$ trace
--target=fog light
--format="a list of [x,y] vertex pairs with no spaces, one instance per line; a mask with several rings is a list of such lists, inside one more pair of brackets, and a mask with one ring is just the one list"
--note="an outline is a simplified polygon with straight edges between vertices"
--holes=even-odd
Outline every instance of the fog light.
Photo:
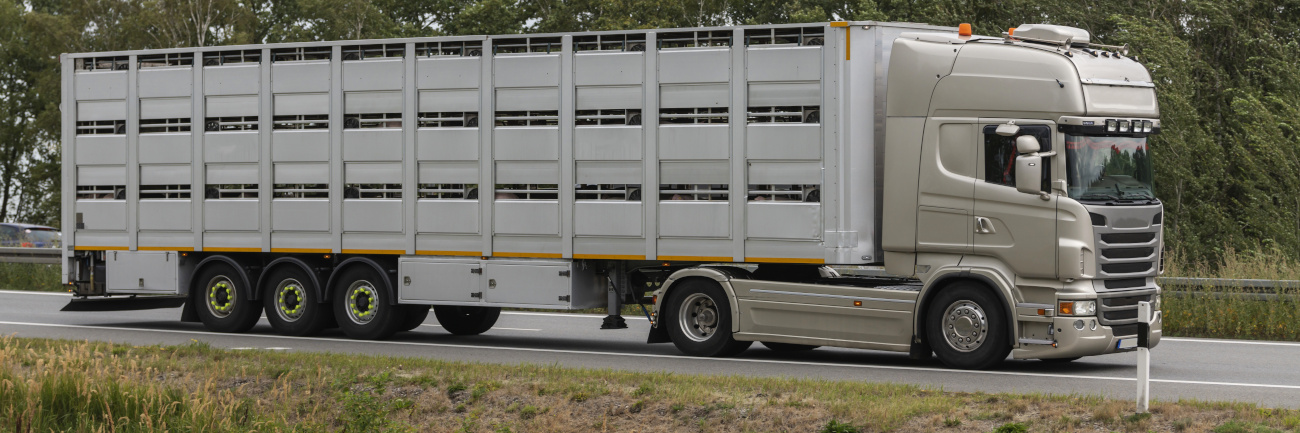
[[1090,321],[1090,330],[1094,331],[1097,330],[1097,322],[1095,319]]
[[1084,329],[1085,325],[1083,320],[1076,320],[1074,323],[1074,328],[1077,330],[1081,331]]

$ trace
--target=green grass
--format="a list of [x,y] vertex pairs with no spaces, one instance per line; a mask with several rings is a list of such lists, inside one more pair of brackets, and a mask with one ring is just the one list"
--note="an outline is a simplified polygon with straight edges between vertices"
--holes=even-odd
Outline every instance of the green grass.
[[61,270],[59,265],[15,263],[0,263],[0,290],[62,291],[66,291],[59,282]]
[[1300,411],[1259,408],[1251,404],[1190,401],[1152,402],[1150,416],[1131,416],[1133,402],[1090,396],[1069,395],[956,393],[908,385],[802,379],[631,372],[529,364],[503,365],[378,356],[256,351],[225,351],[198,342],[179,346],[133,346],[102,343],[0,337],[0,431],[34,432],[53,431],[232,431],[337,431],[341,432],[486,431],[815,431],[838,432],[873,431],[913,432],[934,431],[1107,431],[1255,432],[1296,431]]

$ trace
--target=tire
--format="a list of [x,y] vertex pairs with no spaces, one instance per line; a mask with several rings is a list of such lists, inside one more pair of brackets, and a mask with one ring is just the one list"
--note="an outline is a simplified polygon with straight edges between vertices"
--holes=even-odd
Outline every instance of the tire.
[[682,283],[681,287],[676,288],[670,296],[663,323],[667,328],[670,339],[679,350],[688,355],[706,357],[724,357],[736,355],[748,348],[753,342],[734,340],[732,333],[730,302],[725,292],[714,282],[702,280],[689,280]]
[[281,266],[268,275],[262,290],[266,316],[272,327],[277,333],[288,336],[307,336],[316,335],[332,323],[333,312],[329,304],[320,302],[318,288],[313,284],[309,275],[296,266]]
[[967,282],[959,282],[945,288],[931,300],[927,309],[926,324],[926,335],[935,354],[945,365],[953,368],[977,370],[992,368],[1005,360],[1011,349],[1008,328],[1009,323],[999,298],[983,285]]
[[424,323],[428,316],[430,311],[430,306],[426,305],[408,305],[410,306],[402,306],[407,309],[404,322],[399,328],[399,332],[403,332],[415,330]]
[[811,345],[797,344],[770,342],[762,342],[762,345],[771,350],[778,352],[797,352],[813,350],[821,346]]
[[227,333],[242,333],[252,328],[260,318],[262,307],[260,301],[250,300],[248,295],[253,292],[242,287],[242,280],[234,268],[224,263],[211,263],[201,271],[195,281],[192,301],[200,320],[208,331]]
[[406,310],[397,305],[390,304],[381,276],[368,266],[362,265],[354,265],[343,271],[332,289],[335,318],[340,329],[351,338],[366,340],[378,340],[387,338],[396,333],[405,322],[404,314]]
[[499,318],[501,309],[497,307],[440,306],[434,306],[433,311],[440,325],[449,332],[455,335],[478,335],[491,329]]

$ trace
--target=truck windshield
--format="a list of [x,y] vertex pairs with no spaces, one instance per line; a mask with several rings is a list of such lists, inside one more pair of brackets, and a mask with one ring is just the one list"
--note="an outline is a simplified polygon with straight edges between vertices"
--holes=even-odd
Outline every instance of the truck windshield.
[[1149,202],[1155,200],[1152,183],[1153,175],[1147,137],[1100,136],[1066,135],[1068,197],[1082,201],[1130,202]]

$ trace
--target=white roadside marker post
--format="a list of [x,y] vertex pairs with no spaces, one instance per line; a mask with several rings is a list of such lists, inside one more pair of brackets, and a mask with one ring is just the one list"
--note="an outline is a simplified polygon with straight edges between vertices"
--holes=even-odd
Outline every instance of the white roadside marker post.
[[1149,343],[1150,325],[1154,319],[1150,303],[1143,301],[1138,303],[1137,382],[1136,410],[1137,414],[1148,413],[1149,399],[1150,360]]

